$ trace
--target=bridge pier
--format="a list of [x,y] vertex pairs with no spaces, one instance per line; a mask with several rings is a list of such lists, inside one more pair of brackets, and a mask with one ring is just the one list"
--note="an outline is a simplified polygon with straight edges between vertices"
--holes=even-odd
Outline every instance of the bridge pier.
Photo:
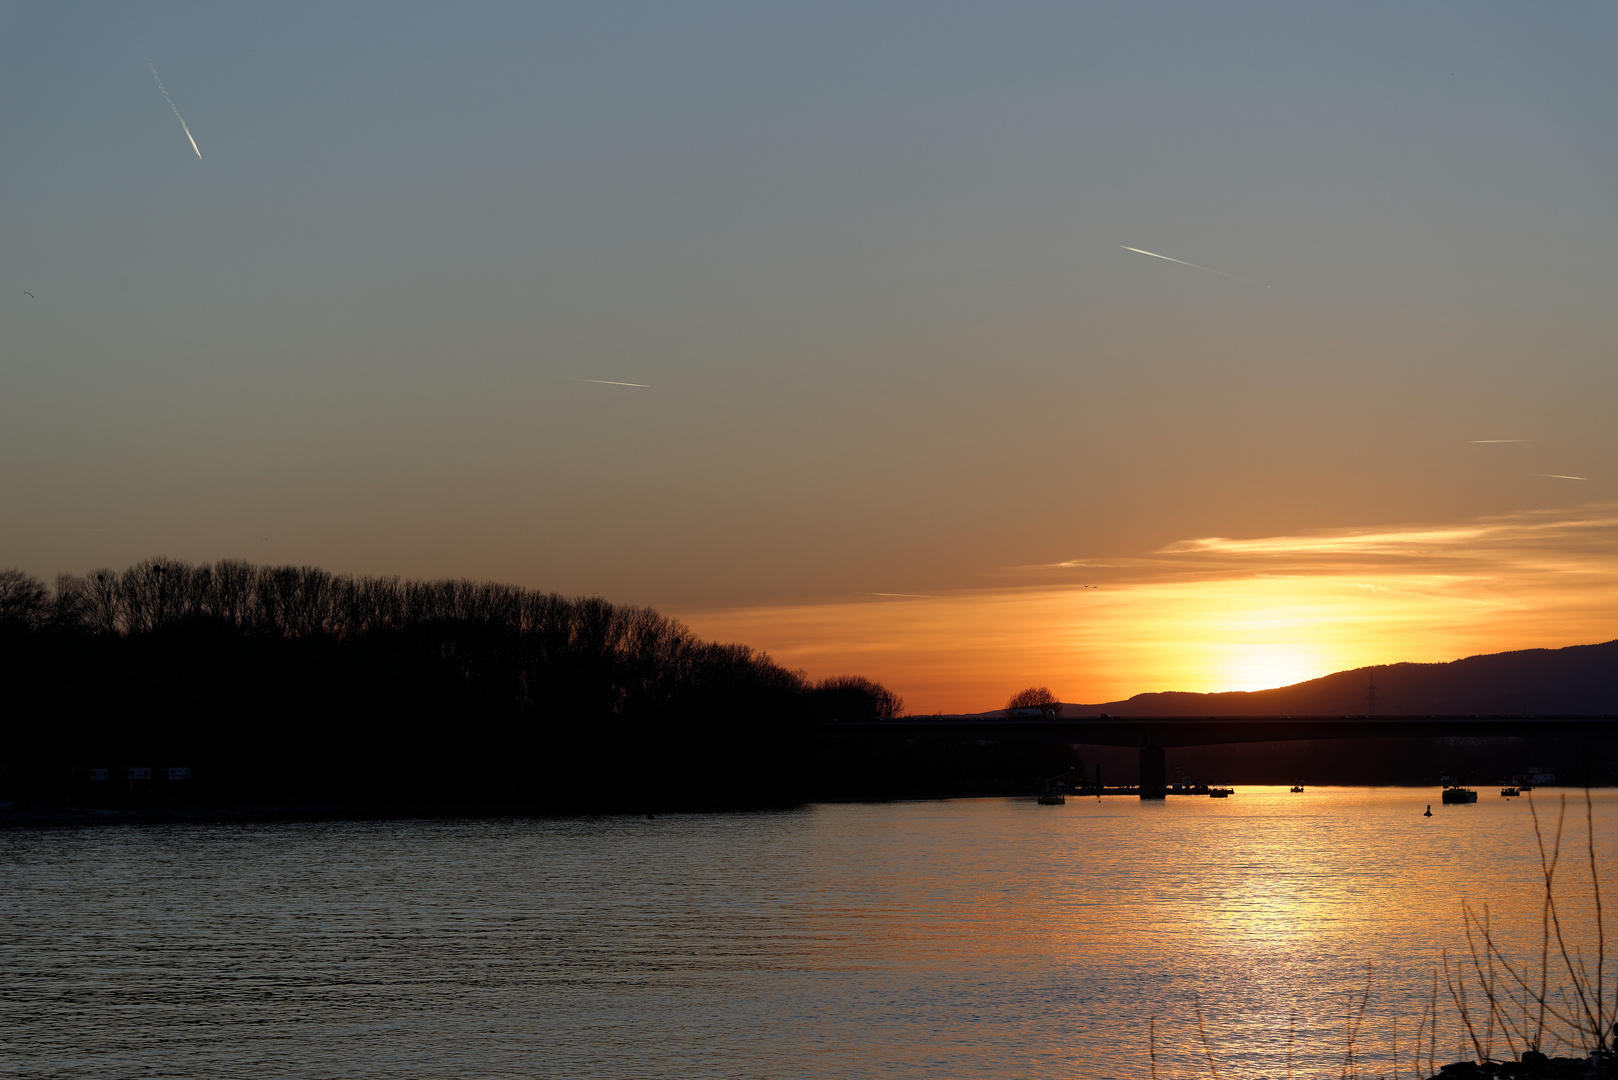
[[1167,787],[1166,753],[1163,747],[1146,746],[1139,749],[1139,793],[1141,798],[1162,798],[1166,796]]

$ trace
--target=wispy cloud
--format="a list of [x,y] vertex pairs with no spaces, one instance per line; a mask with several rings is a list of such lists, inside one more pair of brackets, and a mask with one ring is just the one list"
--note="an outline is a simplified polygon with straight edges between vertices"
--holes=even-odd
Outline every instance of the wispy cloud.
[[1346,535],[1286,536],[1245,539],[1214,537],[1184,540],[1167,546],[1156,553],[1161,556],[1196,555],[1225,556],[1335,556],[1353,554],[1410,554],[1440,550],[1451,545],[1474,542],[1487,531],[1479,526],[1442,529],[1415,529],[1407,531],[1380,531]]
[[[1444,525],[1420,524],[1362,529],[1323,530],[1304,534],[1241,539],[1218,537],[1198,538],[1175,542],[1145,557],[1111,561],[1125,575],[1169,571],[1245,572],[1261,565],[1271,573],[1333,572],[1366,567],[1384,568],[1396,562],[1407,566],[1496,562],[1510,553],[1557,552],[1570,556],[1594,545],[1605,557],[1618,530],[1618,506],[1602,504],[1569,509],[1524,512]],[[1086,564],[1074,559],[1055,566],[1069,568]]]
[[591,379],[578,379],[577,381],[594,384],[640,388],[650,388],[650,384],[642,384],[627,382],[609,380]]

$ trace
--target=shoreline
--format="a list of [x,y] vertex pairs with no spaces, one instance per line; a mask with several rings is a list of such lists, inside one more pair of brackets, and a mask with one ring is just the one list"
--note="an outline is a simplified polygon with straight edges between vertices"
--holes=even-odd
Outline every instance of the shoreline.
[[[21,805],[0,808],[0,829],[63,827],[114,824],[142,825],[155,824],[264,822],[611,817],[677,814],[745,813],[792,810],[816,805],[837,805],[935,802],[971,799],[1036,799],[1031,792],[975,791],[860,797],[829,797],[755,802],[713,801],[668,802],[626,800],[616,803],[588,803],[550,802],[511,804],[446,803],[433,805],[316,803],[306,804],[234,803],[155,807],[105,807]],[[1360,787],[1418,792],[1431,790],[1431,785],[1331,785],[1327,787]],[[1086,801],[1097,797],[1074,791],[1067,796],[1070,801]],[[1106,796],[1137,801],[1138,796]],[[1285,787],[1281,785],[1251,785],[1255,787]]]

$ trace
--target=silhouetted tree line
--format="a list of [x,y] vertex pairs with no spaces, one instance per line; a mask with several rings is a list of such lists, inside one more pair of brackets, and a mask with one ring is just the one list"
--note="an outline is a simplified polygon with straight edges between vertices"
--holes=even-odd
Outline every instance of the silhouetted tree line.
[[[650,609],[484,582],[350,576],[310,567],[260,566],[232,559],[198,566],[158,557],[125,569],[59,576],[53,588],[17,570],[0,571],[0,671],[7,703],[0,762],[21,763],[24,774],[68,798],[131,797],[143,785],[88,781],[90,768],[192,766],[192,798],[306,803],[727,804],[791,800],[813,793],[815,758],[805,726],[827,719],[886,719],[897,715],[903,703],[884,686],[853,676],[814,682],[744,645],[701,642],[685,626]],[[152,784],[177,798],[183,787]]]

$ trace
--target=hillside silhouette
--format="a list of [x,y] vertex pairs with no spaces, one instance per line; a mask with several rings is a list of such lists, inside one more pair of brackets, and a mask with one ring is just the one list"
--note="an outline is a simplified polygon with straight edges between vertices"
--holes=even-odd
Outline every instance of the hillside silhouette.
[[1376,695],[1375,711],[1381,715],[1618,715],[1618,645],[1617,641],[1555,649],[1531,649],[1473,656],[1447,663],[1401,663],[1351,669],[1293,685],[1259,691],[1210,693],[1154,692],[1102,704],[1063,704],[1062,715],[1068,718],[1106,714],[1113,716],[1356,716],[1368,714],[1367,690],[1374,676]]
[[[1271,716],[1284,717],[1360,717],[1371,713],[1366,694],[1374,676],[1378,716],[1618,716],[1618,640],[1599,644],[1478,655],[1446,663],[1400,663],[1351,669],[1288,686],[1251,692],[1148,692],[1115,702],[1060,705],[1062,718]],[[1571,782],[1618,785],[1618,740],[1517,737],[1458,737],[1310,740],[1184,747],[1169,751],[1170,775],[1237,784],[1378,784],[1431,785],[1447,774],[1485,782],[1543,768]],[[1084,760],[1118,782],[1133,782],[1137,768],[1136,751],[1124,747],[1082,746]],[[973,715],[994,718],[1008,715],[1001,709]]]

